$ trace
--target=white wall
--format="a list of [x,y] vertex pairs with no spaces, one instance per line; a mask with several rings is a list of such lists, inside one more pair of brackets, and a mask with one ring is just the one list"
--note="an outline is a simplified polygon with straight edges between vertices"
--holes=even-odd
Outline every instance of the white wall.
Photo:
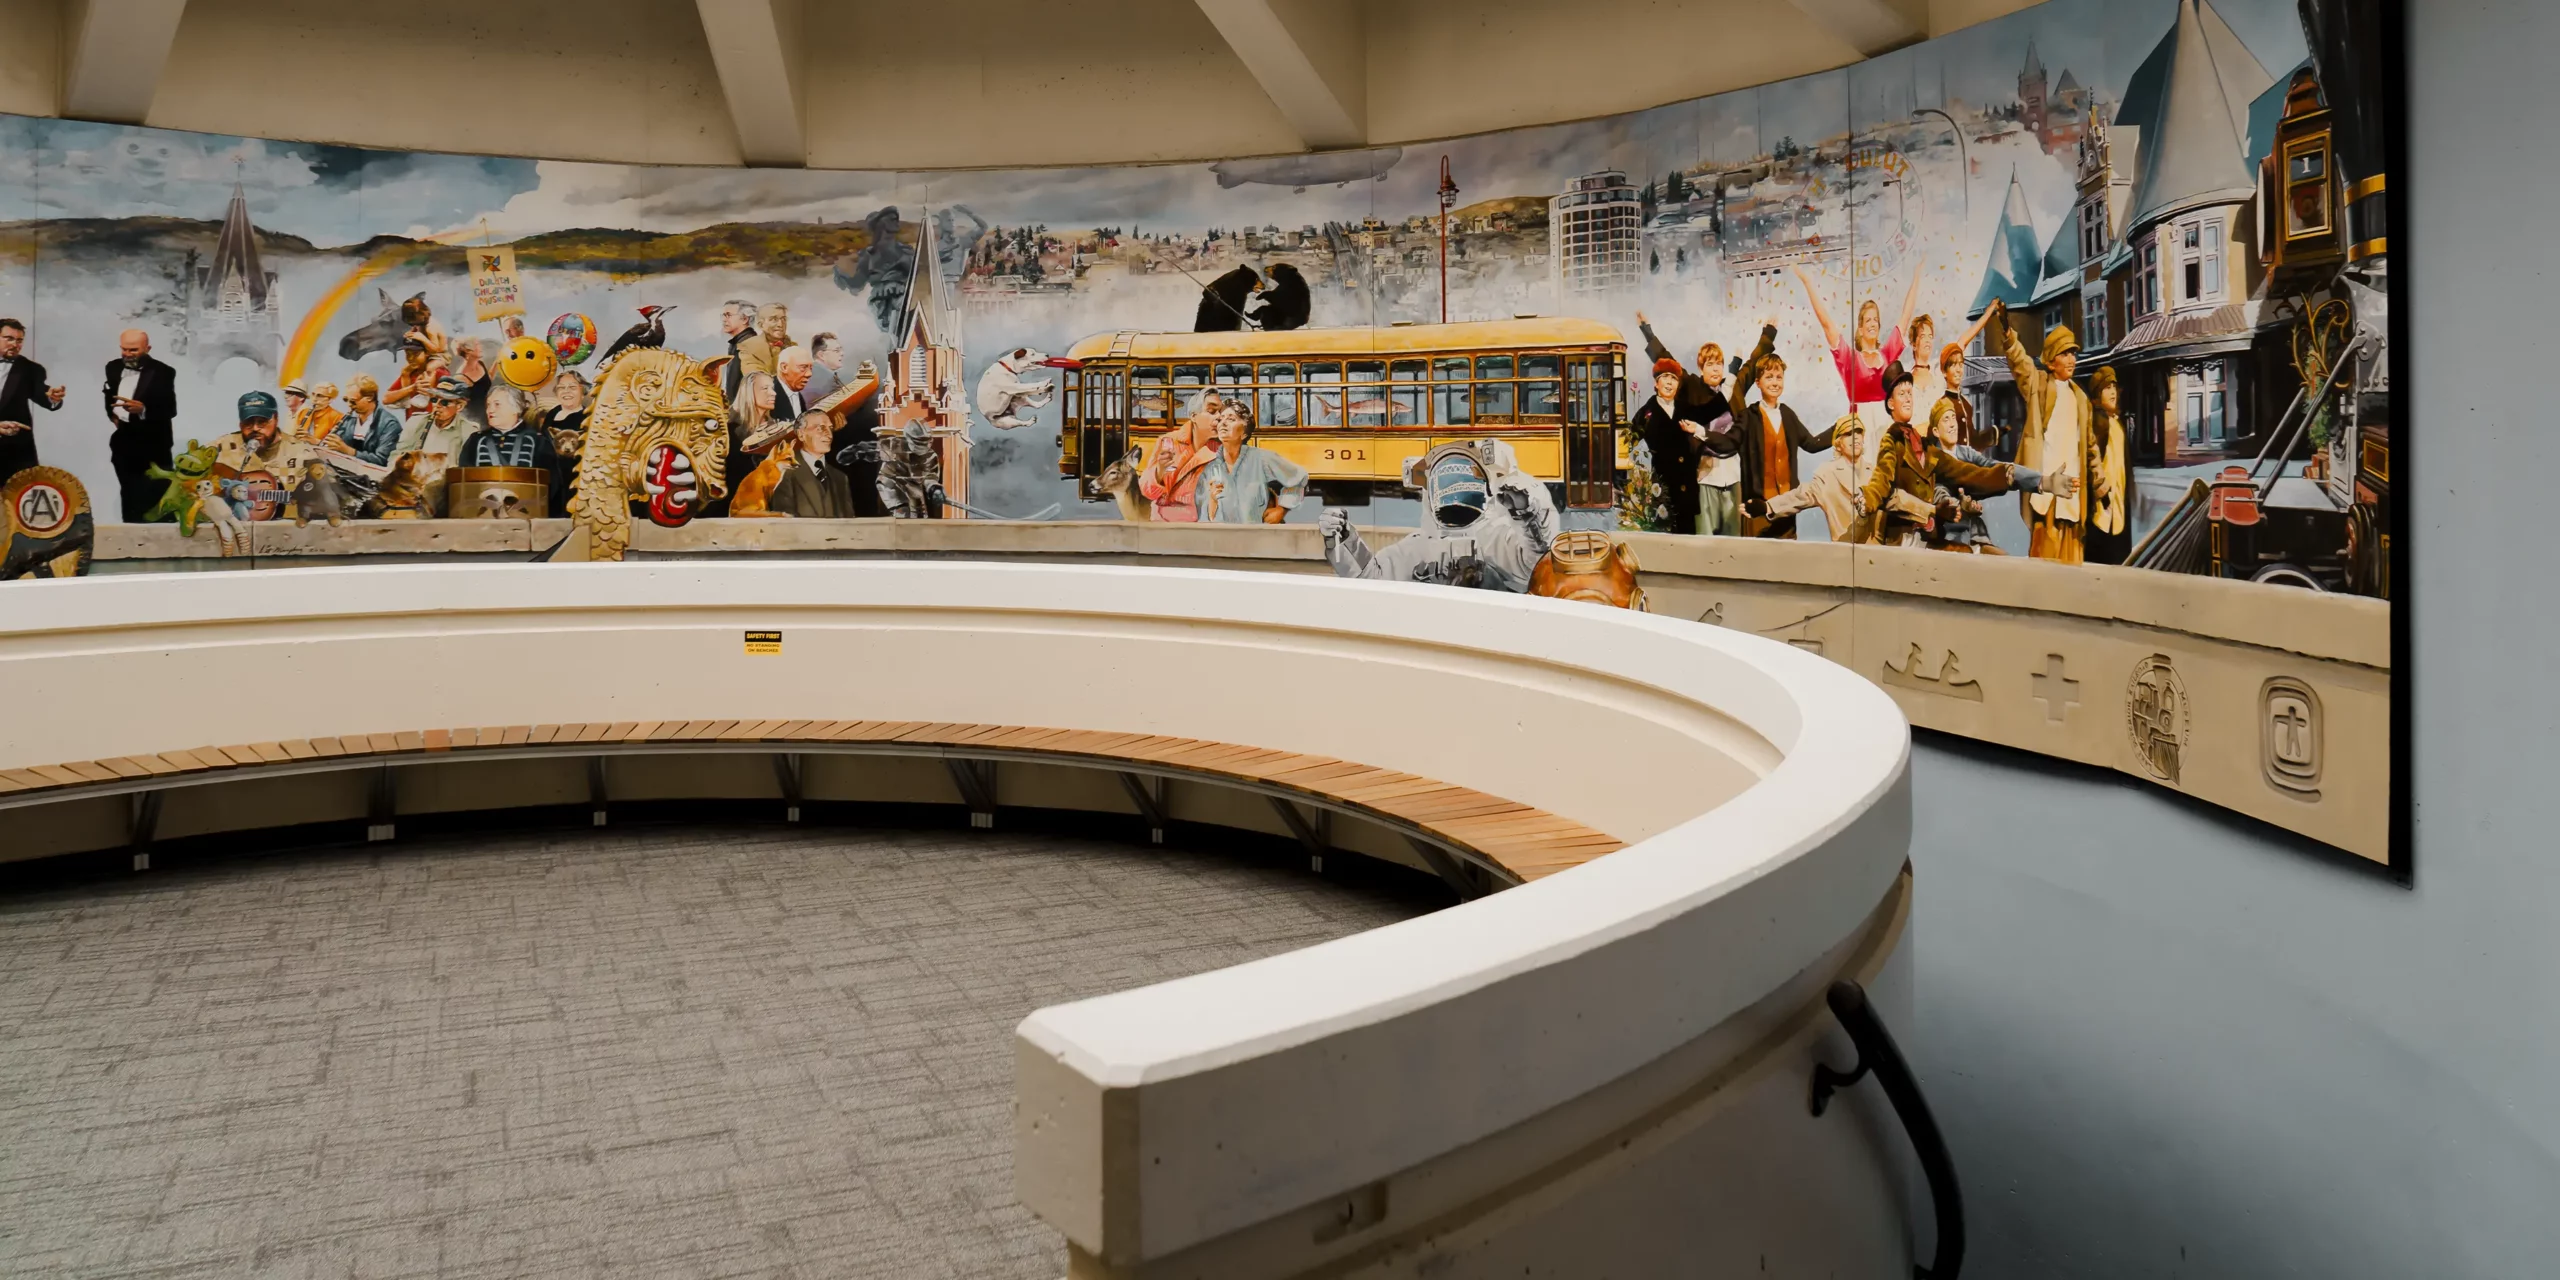
[[2541,653],[2560,626],[2547,561],[2551,477],[2560,470],[2540,296],[2560,250],[2523,211],[2550,207],[2560,187],[2543,156],[2560,97],[2542,52],[2560,38],[2560,7],[2529,0],[2412,4],[2412,122],[2411,221],[2396,256],[2412,277],[2407,323],[2415,362],[2403,488],[2413,502],[2415,739],[2416,887],[2404,890],[2319,858],[2297,842],[2136,786],[1932,738],[1916,760],[1917,1060],[1968,1183],[1978,1277],[2524,1277],[2560,1273],[2560,791],[2550,784],[2560,673]]

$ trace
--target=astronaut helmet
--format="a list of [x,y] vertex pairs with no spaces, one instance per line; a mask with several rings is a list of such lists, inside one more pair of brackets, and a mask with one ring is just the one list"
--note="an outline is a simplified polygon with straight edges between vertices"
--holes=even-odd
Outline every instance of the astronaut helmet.
[[1419,469],[1424,512],[1434,524],[1447,530],[1472,527],[1490,504],[1490,475],[1474,447],[1464,443],[1451,443],[1437,447],[1424,458]]
[[1497,481],[1507,475],[1521,470],[1512,446],[1507,441],[1491,438],[1482,438],[1469,443],[1484,467],[1490,479]]

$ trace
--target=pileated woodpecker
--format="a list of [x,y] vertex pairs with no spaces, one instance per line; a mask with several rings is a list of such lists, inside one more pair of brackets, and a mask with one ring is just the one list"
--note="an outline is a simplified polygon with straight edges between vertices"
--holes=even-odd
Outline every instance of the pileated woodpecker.
[[627,330],[605,349],[598,363],[609,360],[626,347],[656,348],[665,346],[666,330],[663,317],[673,306],[644,305],[637,309],[644,319]]

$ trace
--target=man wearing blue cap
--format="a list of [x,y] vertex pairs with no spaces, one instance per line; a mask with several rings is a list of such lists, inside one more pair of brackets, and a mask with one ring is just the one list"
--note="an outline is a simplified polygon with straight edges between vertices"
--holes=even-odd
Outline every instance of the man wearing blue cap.
[[236,517],[246,520],[269,520],[279,516],[308,459],[317,456],[306,443],[279,432],[277,397],[262,390],[243,394],[238,401],[239,430],[215,440],[216,456],[211,474],[220,496],[229,502]]

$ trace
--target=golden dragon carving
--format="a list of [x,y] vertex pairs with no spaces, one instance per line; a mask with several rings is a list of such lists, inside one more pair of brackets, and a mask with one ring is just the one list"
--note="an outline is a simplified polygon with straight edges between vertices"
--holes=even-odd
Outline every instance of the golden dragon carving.
[[664,501],[653,503],[653,520],[681,525],[707,503],[725,494],[729,411],[720,386],[727,356],[699,362],[680,352],[659,348],[632,348],[619,353],[596,370],[596,389],[578,465],[578,491],[569,504],[571,530],[564,541],[541,558],[556,561],[620,561],[631,543],[633,501],[657,498],[655,473],[664,461],[690,466],[698,496],[680,508]]

